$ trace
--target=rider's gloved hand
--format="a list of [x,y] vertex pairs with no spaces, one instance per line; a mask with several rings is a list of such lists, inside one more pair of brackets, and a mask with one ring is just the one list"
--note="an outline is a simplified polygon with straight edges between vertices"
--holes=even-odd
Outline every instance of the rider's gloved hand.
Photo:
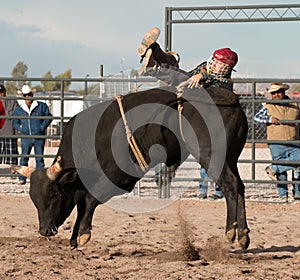
[[198,74],[196,74],[189,78],[188,81],[188,88],[192,88],[191,89],[199,86],[199,84],[202,78],[202,74],[200,73]]

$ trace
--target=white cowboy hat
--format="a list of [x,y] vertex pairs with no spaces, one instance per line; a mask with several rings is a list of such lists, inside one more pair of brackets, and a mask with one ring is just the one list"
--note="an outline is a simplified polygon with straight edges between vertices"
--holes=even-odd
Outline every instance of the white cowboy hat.
[[272,83],[270,89],[268,89],[269,94],[270,93],[275,92],[281,89],[287,90],[288,88],[289,90],[289,85],[281,83]]
[[20,94],[28,94],[33,92],[30,86],[27,85],[23,85],[21,89],[21,90],[16,91]]

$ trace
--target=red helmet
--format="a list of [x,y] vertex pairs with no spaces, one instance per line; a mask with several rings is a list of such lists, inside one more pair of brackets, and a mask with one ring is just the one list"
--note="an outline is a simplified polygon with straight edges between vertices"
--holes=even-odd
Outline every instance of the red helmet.
[[219,49],[215,51],[214,50],[213,57],[216,59],[232,67],[232,68],[235,66],[238,61],[238,55],[233,51],[229,48],[221,48],[223,49]]

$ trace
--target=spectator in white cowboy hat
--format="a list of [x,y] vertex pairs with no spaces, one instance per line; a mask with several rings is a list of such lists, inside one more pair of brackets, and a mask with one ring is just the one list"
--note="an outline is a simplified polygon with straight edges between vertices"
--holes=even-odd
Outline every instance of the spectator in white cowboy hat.
[[[254,117],[254,122],[268,125],[267,126],[267,140],[282,140],[282,143],[272,143],[268,144],[272,158],[272,160],[295,161],[300,161],[300,145],[288,143],[286,141],[299,139],[299,127],[298,123],[285,123],[280,121],[287,121],[299,120],[299,108],[298,103],[290,102],[284,103],[271,103],[263,104],[261,108]],[[284,165],[272,164],[266,167],[266,171],[269,177],[273,180],[286,181],[287,179],[287,171],[292,170],[292,180],[300,180],[300,167],[293,165]],[[273,100],[289,100],[289,97],[285,93],[289,88],[288,84],[278,83],[272,83],[270,87],[267,91],[271,94]],[[277,185],[279,196],[284,202],[288,202],[288,188],[287,184],[279,184]],[[293,184],[293,193],[294,199],[300,199],[300,186],[297,184]]]
[[[6,156],[9,155],[16,155],[18,154],[17,143],[17,138],[1,138],[1,136],[16,135],[15,130],[12,125],[12,119],[6,119],[6,120],[4,125],[0,131],[0,151],[1,155],[0,160],[0,164],[9,164],[9,165],[18,163],[18,158],[16,157]],[[5,86],[1,84],[0,87],[0,100],[2,101],[6,115],[8,116],[12,116],[15,109],[18,105],[18,104],[15,98],[9,99],[2,99],[2,97],[6,97],[6,90]]]
[[[20,92],[23,97],[28,97],[28,99],[22,100],[19,101],[19,104],[15,110],[13,115],[17,117],[22,116],[45,116],[52,117],[47,104],[43,102],[37,101],[32,99],[33,95],[33,90],[27,85],[23,85]],[[46,135],[46,131],[52,120],[51,118],[47,119],[35,119],[17,118],[12,120],[13,127],[23,135],[32,136],[41,136]],[[45,138],[21,138],[21,144],[22,154],[26,155],[30,154],[32,147],[34,147],[34,151],[36,155],[43,155],[44,153]],[[44,161],[43,157],[36,157],[36,170],[44,169]],[[28,166],[29,157],[21,157],[20,161],[20,165]],[[19,184],[25,184],[27,179],[23,176],[19,176]]]

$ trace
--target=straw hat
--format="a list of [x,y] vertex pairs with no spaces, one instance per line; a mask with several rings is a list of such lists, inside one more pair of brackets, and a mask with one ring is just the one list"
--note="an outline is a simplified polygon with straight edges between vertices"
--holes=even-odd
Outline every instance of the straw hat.
[[288,88],[289,90],[289,85],[281,83],[272,83],[270,88],[268,90],[269,93],[275,92],[281,89],[287,90]]

